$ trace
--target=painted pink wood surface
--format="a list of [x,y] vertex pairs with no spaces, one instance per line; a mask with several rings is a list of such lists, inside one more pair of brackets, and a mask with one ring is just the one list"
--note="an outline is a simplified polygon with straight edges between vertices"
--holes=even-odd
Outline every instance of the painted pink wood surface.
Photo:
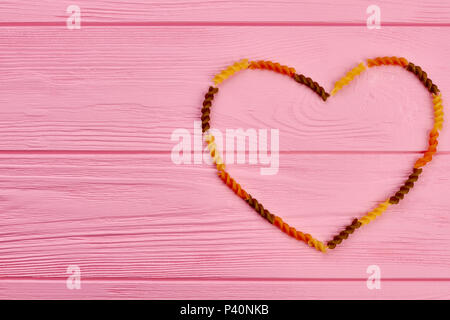
[[324,290],[328,299],[353,299],[364,296],[368,299],[417,299],[419,291],[422,299],[449,299],[449,282],[441,283],[437,281],[424,282],[420,281],[384,281],[381,290],[368,290],[365,284],[365,279],[354,281],[341,281],[337,280],[317,281],[290,279],[275,281],[237,279],[224,281],[211,280],[205,281],[161,280],[121,280],[117,281],[105,280],[83,280],[81,290],[61,290],[61,281],[49,280],[36,281],[32,280],[26,281],[15,281],[7,280],[0,282],[0,298],[5,299],[18,296],[24,299],[32,299],[43,296],[42,288],[45,284],[45,297],[51,297],[57,299],[85,299],[88,291],[90,299],[102,299],[106,297],[116,299],[174,299],[174,291],[179,299],[218,299],[242,299],[242,291],[248,299],[267,299],[268,293],[286,299],[324,299]]
[[[210,298],[258,299],[383,298],[449,298],[450,272],[449,226],[450,148],[448,128],[441,133],[440,151],[409,196],[377,221],[354,235],[342,246],[325,256],[290,238],[262,220],[219,181],[209,165],[175,165],[171,160],[171,133],[179,127],[192,131],[193,121],[198,119],[203,94],[215,72],[241,57],[274,59],[295,67],[330,89],[335,81],[362,59],[382,55],[403,55],[424,68],[441,89],[445,99],[449,94],[449,60],[448,27],[384,27],[380,30],[346,26],[299,26],[314,22],[364,23],[366,3],[345,0],[341,6],[310,1],[294,2],[275,8],[274,2],[214,2],[146,2],[78,1],[88,22],[102,22],[106,25],[72,30],[36,22],[63,22],[66,18],[66,2],[2,1],[0,36],[0,216],[0,298],[144,298],[155,299]],[[350,221],[389,196],[405,180],[415,160],[426,147],[426,134],[433,121],[429,94],[412,75],[396,68],[371,70],[325,104],[306,89],[281,76],[260,71],[247,71],[224,83],[214,105],[213,125],[219,128],[280,128],[280,171],[274,176],[260,176],[259,165],[229,165],[231,174],[271,210],[295,226],[325,240]],[[449,22],[450,9],[444,1],[435,1],[427,6],[424,2],[382,3],[382,19],[407,25]],[[283,21],[298,21],[298,26],[216,26],[213,21]],[[81,269],[82,290],[66,289],[67,266],[78,265]],[[369,290],[366,285],[368,265],[381,267],[381,290]],[[173,26],[136,25],[143,21],[173,21]],[[208,22],[212,25],[190,26],[176,21]],[[221,7],[211,15],[210,8]]]
[[432,24],[449,25],[450,13],[447,2],[442,0],[403,0],[391,1],[385,0],[371,1],[339,0],[341,1],[291,0],[280,1],[264,0],[253,1],[243,0],[145,0],[125,1],[103,0],[61,0],[57,1],[47,0],[3,0],[0,4],[0,9],[2,13],[2,23],[7,24],[20,22],[24,25],[32,25],[36,22],[65,25],[66,9],[69,5],[78,5],[82,10],[82,15],[86,24],[100,24],[123,23],[127,24],[146,23],[155,24],[167,22],[175,24],[194,23],[207,23],[213,25],[220,23],[238,22],[242,24],[275,22],[281,24],[312,24],[317,25],[339,23],[365,25],[367,20],[366,11],[367,7],[376,4],[382,9],[382,18],[385,24],[412,25],[410,24],[424,25]]
[[[330,91],[334,83],[361,60],[381,55],[403,55],[425,69],[444,92],[450,89],[449,49],[424,51],[424,43],[435,49],[448,34],[447,28],[387,27],[375,32],[347,27],[300,27],[296,28],[238,27],[91,27],[78,31],[44,27],[37,28],[7,27],[1,29],[0,44],[3,48],[2,69],[0,76],[1,117],[0,122],[0,148],[6,150],[137,150],[170,151],[173,146],[170,136],[175,128],[193,129],[193,122],[199,120],[199,107],[213,75],[234,61],[243,57],[255,59],[270,58],[294,66],[298,71],[310,76]],[[309,90],[285,77],[267,72],[249,70],[224,83],[215,103],[212,124],[219,128],[284,128],[280,133],[280,149],[288,151],[330,150],[349,151],[423,151],[426,146],[426,134],[432,123],[432,110],[430,97],[413,75],[400,69],[382,68],[369,71],[325,104]],[[450,140],[441,138],[440,151],[450,151]]]

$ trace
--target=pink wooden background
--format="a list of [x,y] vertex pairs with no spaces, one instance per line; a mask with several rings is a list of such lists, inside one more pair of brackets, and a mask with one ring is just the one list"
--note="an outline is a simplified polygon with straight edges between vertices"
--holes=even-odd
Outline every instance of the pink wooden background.
[[[192,129],[194,120],[198,120],[202,98],[214,74],[239,58],[271,59],[290,65],[331,90],[333,83],[360,60],[381,55],[401,55],[424,68],[443,93],[444,103],[450,96],[450,42],[450,4],[446,1],[320,1],[306,0],[268,1],[124,1],[98,0],[52,1],[0,1],[0,298],[44,298],[245,299],[402,298],[448,299],[450,295],[450,177],[450,143],[448,127],[444,126],[437,155],[409,196],[378,220],[355,234],[343,245],[325,256],[290,238],[262,220],[219,181],[211,165],[174,165],[169,154],[175,144],[169,137],[176,128]],[[411,74],[395,68],[381,68],[367,72],[325,105],[307,89],[286,78],[269,72],[247,71],[224,83],[215,103],[212,124],[218,128],[280,128],[280,168],[277,175],[261,176],[258,165],[230,165],[231,174],[268,207],[293,225],[325,240],[356,216],[360,216],[398,188],[410,172],[413,162],[426,147],[426,135],[433,121],[429,94]],[[366,8],[373,3],[381,6],[381,30],[366,29]],[[67,5],[81,6],[81,30],[66,29]],[[81,269],[81,290],[66,289],[67,266],[78,265]],[[382,281],[380,290],[369,290],[366,285],[368,265],[380,266]]]

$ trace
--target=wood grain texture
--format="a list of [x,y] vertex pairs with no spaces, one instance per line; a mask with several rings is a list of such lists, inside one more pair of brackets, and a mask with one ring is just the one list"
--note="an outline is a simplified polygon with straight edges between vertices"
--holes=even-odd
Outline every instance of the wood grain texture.
[[[21,155],[1,157],[2,221],[1,263],[0,276],[6,279],[59,278],[63,267],[74,264],[81,266],[84,279],[166,279],[242,279],[255,277],[264,279],[293,278],[362,278],[368,265],[379,264],[386,278],[449,278],[450,250],[444,244],[449,241],[448,228],[448,198],[432,196],[449,189],[450,181],[445,173],[449,171],[448,155],[438,157],[427,169],[420,182],[402,203],[389,209],[385,216],[357,232],[341,247],[324,255],[286,236],[258,216],[246,203],[234,196],[215,174],[212,167],[201,165],[174,165],[168,155],[62,155],[45,156]],[[254,166],[235,165],[230,170],[249,192],[290,223],[325,240],[355,217],[363,214],[395,191],[408,174],[414,155],[373,155],[369,154],[303,155],[288,154],[282,156],[280,172],[275,176],[260,176]]]
[[145,22],[170,22],[174,24],[194,22],[207,22],[211,24],[216,24],[222,22],[239,22],[244,24],[255,22],[275,22],[283,24],[329,24],[337,23],[351,25],[366,25],[367,15],[366,10],[369,5],[377,4],[381,9],[383,23],[400,25],[407,24],[448,24],[450,19],[449,4],[441,0],[420,1],[416,0],[409,1],[405,0],[390,1],[386,0],[368,1],[342,0],[338,2],[330,0],[325,1],[305,0],[288,0],[281,2],[267,0],[249,1],[229,0],[225,1],[215,0],[169,0],[137,0],[132,2],[107,0],[80,0],[74,1],[64,0],[55,2],[51,0],[34,1],[20,0],[7,0],[0,3],[0,10],[5,24],[16,22],[28,23],[33,22],[51,22],[65,25],[67,6],[75,4],[82,9],[82,18],[85,24],[96,23],[110,24],[115,22],[133,24]]
[[[198,120],[203,96],[215,74],[238,58],[272,59],[296,68],[331,90],[333,83],[360,61],[374,56],[401,55],[424,68],[446,97],[450,96],[448,27],[450,23],[450,5],[443,1],[381,1],[382,29],[373,31],[365,28],[367,1],[285,1],[281,4],[271,1],[76,1],[82,9],[82,29],[65,29],[68,1],[11,1],[0,2],[0,298],[159,299],[322,299],[326,298],[391,299],[448,299],[450,290],[449,207],[450,138],[446,124],[440,138],[439,152],[409,195],[398,206],[390,207],[384,216],[355,233],[340,247],[323,255],[288,237],[262,219],[219,180],[212,166],[204,164],[175,165],[171,159],[173,130],[185,128],[192,134],[194,121]],[[285,77],[262,71],[246,71],[224,83],[213,105],[212,125],[221,130],[241,128],[280,129],[280,167],[277,175],[260,176],[261,165],[229,164],[230,173],[257,199],[292,225],[326,241],[356,216],[360,216],[395,192],[408,176],[415,161],[426,147],[427,133],[433,122],[430,96],[413,75],[398,68],[371,69],[325,104],[307,89]],[[67,266],[80,266],[82,290],[66,289]],[[366,267],[377,264],[381,269],[381,290],[368,290]]]
[[[354,65],[367,58],[382,55],[403,55],[424,68],[445,94],[450,86],[447,43],[440,40],[447,36],[447,28],[384,28],[377,34],[366,29],[317,27],[301,28],[248,28],[226,27],[211,29],[207,27],[152,28],[142,27],[129,28],[113,27],[86,28],[77,33],[57,28],[0,28],[0,44],[4,49],[0,79],[0,96],[2,116],[0,120],[0,150],[141,150],[170,152],[175,143],[169,139],[175,128],[186,128],[192,132],[193,122],[199,120],[202,100],[214,74],[240,58],[273,59],[292,66],[321,83],[327,90]],[[419,81],[410,73],[394,66],[370,70],[326,103],[308,89],[286,77],[258,70],[248,70],[224,83],[214,103],[212,125],[222,130],[229,128],[280,128],[280,149],[287,151],[423,151],[426,147],[428,130],[432,125],[432,110],[430,96]],[[450,151],[450,139],[441,139],[439,151]],[[442,50],[424,50],[424,45],[434,48],[439,45]]]
[[[61,299],[103,299],[107,297],[114,299],[173,299],[176,291],[178,297],[189,297],[189,299],[203,299],[207,300],[216,299],[242,299],[242,292],[246,292],[247,299],[265,299],[269,296],[276,300],[289,299],[323,299],[323,293],[325,289],[328,299],[353,299],[357,296],[372,300],[383,299],[397,299],[401,297],[405,299],[449,299],[449,282],[433,281],[429,282],[407,281],[383,281],[382,290],[368,290],[364,278],[356,281],[338,281],[334,280],[322,281],[297,281],[293,280],[283,281],[240,280],[234,281],[209,281],[131,280],[116,281],[106,280],[83,280],[81,290],[65,290],[65,282],[60,280],[25,281],[17,280],[6,280],[0,282],[0,299],[42,299],[46,298]],[[44,285],[46,289],[45,296],[42,291]]]

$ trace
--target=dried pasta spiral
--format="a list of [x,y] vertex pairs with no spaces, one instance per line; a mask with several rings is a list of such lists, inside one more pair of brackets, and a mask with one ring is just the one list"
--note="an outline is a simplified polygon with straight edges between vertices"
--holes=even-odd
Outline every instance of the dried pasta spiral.
[[210,86],[208,91],[205,95],[205,97],[201,111],[202,115],[201,114],[202,126],[202,132],[205,132],[210,129],[210,123],[209,125],[210,117],[210,108],[212,104],[212,100],[214,99],[214,94],[218,93],[218,88],[217,88]]
[[424,156],[417,160],[414,166],[415,168],[419,168],[422,167],[432,160],[433,155],[437,152],[437,149],[439,133],[437,129],[433,128],[430,133],[428,149],[425,151]]
[[410,190],[414,187],[414,183],[418,180],[419,175],[422,173],[422,169],[416,168],[414,168],[413,172],[408,178],[405,183],[396,194],[389,199],[390,204],[398,204]]
[[336,82],[334,87],[332,91],[331,90],[331,95],[334,95],[337,91],[341,90],[344,86],[349,84],[354,78],[363,72],[366,68],[364,64],[365,63],[360,63],[360,64],[351,70],[342,78]]
[[264,208],[265,207],[254,198],[250,195],[249,194],[245,200],[251,207],[255,209],[255,211],[261,215],[261,217],[262,217],[267,220],[272,224],[274,223],[274,220],[276,216],[268,211],[268,210]]
[[386,211],[390,204],[391,204],[389,200],[386,200],[386,201],[380,204],[373,210],[369,212],[364,216],[359,219],[359,223],[360,221],[361,225],[365,225],[369,223],[374,220],[381,215],[382,215],[382,213]]
[[437,94],[439,91],[438,87],[434,84],[433,83],[431,79],[429,79],[427,73],[419,66],[414,65],[413,63],[409,63],[406,68],[409,71],[415,74],[419,79],[432,94]]
[[344,240],[347,239],[350,234],[351,234],[362,225],[356,217],[350,225],[349,225],[342,231],[337,235],[333,237],[333,240],[327,242],[327,246],[329,249],[333,249]]
[[326,92],[324,88],[320,86],[317,82],[313,81],[312,79],[301,74],[294,74],[293,78],[294,78],[295,81],[308,87],[314,91],[316,93],[317,93],[325,102],[330,95],[330,94]]
[[282,65],[278,64],[280,63],[275,63],[271,61],[258,60],[260,61],[251,61],[249,65],[250,70],[251,69],[266,69],[292,77],[295,73],[296,72],[295,68],[290,67]]
[[441,130],[443,125],[443,119],[444,115],[442,103],[442,98],[441,94],[437,95],[433,94],[433,98],[434,118],[434,128],[437,130]]
[[405,67],[408,65],[408,61],[404,58],[402,57],[398,57],[392,56],[394,57],[379,57],[372,59],[367,59],[367,63],[368,67],[371,67],[385,65],[395,65],[403,67]]
[[215,85],[217,85],[221,83],[228,78],[237,72],[248,68],[249,64],[247,59],[240,60],[242,61],[237,62],[223,70],[213,78],[213,81]]
[[313,247],[319,251],[326,252],[326,246],[320,241],[314,238],[309,234],[306,234],[298,230],[297,230],[293,227],[291,227],[280,218],[281,217],[276,216],[273,224],[282,230],[283,232],[296,239],[304,242],[310,246]]
[[222,170],[218,169],[218,174],[219,176],[227,186],[241,198],[244,199],[244,200],[248,198],[248,195],[246,191],[242,189],[242,188],[229,174],[229,173],[224,170]]
[[223,170],[224,170],[225,166],[225,165],[217,149],[217,146],[215,142],[215,137],[211,134],[206,134],[205,136],[205,140],[207,143],[207,147],[213,160],[213,162],[216,166],[218,171]]

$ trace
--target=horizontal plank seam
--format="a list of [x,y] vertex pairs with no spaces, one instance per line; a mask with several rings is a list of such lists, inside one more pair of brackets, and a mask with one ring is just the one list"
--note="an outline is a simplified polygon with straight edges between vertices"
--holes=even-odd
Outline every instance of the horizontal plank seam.
[[[302,282],[366,282],[368,278],[247,278],[243,277],[231,278],[204,277],[190,278],[148,278],[114,277],[106,277],[100,278],[83,276],[83,282],[94,281],[127,281],[150,282],[165,282],[163,281],[171,282],[184,281],[195,282],[206,281],[229,282],[237,282],[241,281],[256,282],[260,282],[264,281],[271,282],[292,282],[290,281]],[[425,278],[382,278],[382,281],[397,282],[450,282],[450,278]],[[65,280],[66,276],[62,277],[0,277],[0,282],[5,281],[59,281]]]
[[[196,27],[221,27],[225,26],[236,27],[277,27],[288,26],[309,27],[313,26],[322,27],[366,27],[366,21],[356,22],[334,22],[312,21],[156,21],[116,22],[112,21],[106,22],[83,21],[82,26],[100,27],[109,26],[136,27]],[[66,27],[66,20],[61,21],[44,21],[16,22],[12,21],[6,22],[0,22],[0,27],[60,27]],[[380,26],[391,27],[450,27],[450,22],[423,23],[419,22],[382,22]]]
[[[13,154],[49,154],[47,155],[56,154],[171,154],[173,151],[165,150],[0,150],[0,154],[10,155]],[[278,154],[394,154],[420,154],[426,151],[424,150],[413,151],[401,150],[392,151],[386,150],[283,150],[285,151],[280,150]],[[445,154],[450,154],[450,151],[438,151],[436,155]],[[252,154],[253,152],[248,151],[244,153]],[[237,151],[236,151],[233,153],[242,153]],[[193,150],[190,154],[194,154]]]

